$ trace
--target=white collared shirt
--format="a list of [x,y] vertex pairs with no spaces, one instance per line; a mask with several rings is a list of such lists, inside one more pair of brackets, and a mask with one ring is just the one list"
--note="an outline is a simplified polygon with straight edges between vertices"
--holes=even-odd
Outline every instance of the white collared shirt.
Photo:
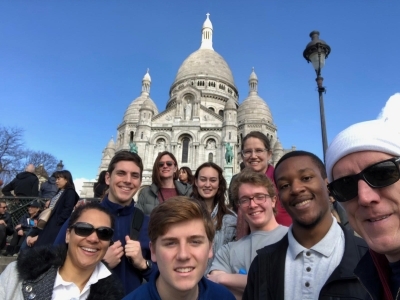
[[56,278],[53,289],[52,299],[63,300],[86,300],[89,295],[90,291],[90,285],[97,283],[101,279],[105,278],[111,275],[111,273],[108,269],[104,264],[100,262],[96,266],[96,267],[88,281],[82,291],[79,290],[78,286],[71,282],[64,281],[59,273],[59,269]]
[[345,243],[344,232],[333,217],[332,224],[324,238],[310,249],[305,248],[297,242],[292,233],[292,226],[289,227],[288,236],[289,246],[287,251],[285,264],[284,293],[285,299],[318,299],[320,291],[327,280],[332,273],[341,262],[344,252]]

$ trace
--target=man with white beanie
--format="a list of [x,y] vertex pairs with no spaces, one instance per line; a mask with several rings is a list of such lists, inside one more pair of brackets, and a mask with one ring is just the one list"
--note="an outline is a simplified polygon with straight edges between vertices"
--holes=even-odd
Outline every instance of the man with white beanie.
[[326,167],[330,183],[328,186],[331,193],[345,208],[352,228],[365,239],[370,249],[360,261],[354,272],[368,292],[371,299],[400,299],[400,175],[400,128],[386,120],[381,119],[354,124],[337,135],[329,147],[326,154]]

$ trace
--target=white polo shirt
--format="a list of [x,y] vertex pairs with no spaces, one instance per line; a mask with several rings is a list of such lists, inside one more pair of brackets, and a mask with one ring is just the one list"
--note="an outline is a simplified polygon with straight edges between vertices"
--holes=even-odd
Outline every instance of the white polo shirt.
[[52,299],[63,300],[86,300],[89,295],[90,291],[90,285],[97,283],[101,279],[105,278],[111,275],[111,273],[108,269],[102,262],[97,264],[95,269],[82,291],[79,290],[78,286],[71,282],[64,281],[60,275],[58,270],[53,290]]
[[292,226],[289,227],[288,236],[289,246],[287,251],[285,264],[284,293],[285,299],[301,299],[305,300],[312,299],[318,299],[320,291],[329,277],[339,264],[343,258],[345,243],[344,232],[333,217],[332,224],[324,238],[310,249],[305,248],[297,242],[292,233]]

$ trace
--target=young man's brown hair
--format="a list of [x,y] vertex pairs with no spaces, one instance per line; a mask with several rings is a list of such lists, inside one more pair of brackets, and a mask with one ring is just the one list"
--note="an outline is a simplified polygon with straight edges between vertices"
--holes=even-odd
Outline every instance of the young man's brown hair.
[[155,243],[158,237],[164,235],[171,225],[178,223],[197,219],[201,219],[204,224],[206,233],[208,240],[212,243],[215,234],[214,225],[209,214],[204,205],[200,201],[184,196],[175,196],[155,207],[151,213],[149,222],[148,233],[151,243]]
[[[245,169],[239,173],[235,179],[232,189],[232,196],[235,203],[239,206],[239,198],[238,200],[239,189],[242,184],[250,184],[256,186],[261,186],[266,188],[271,198],[276,196],[276,190],[274,185],[270,179],[264,174],[257,173],[250,169]],[[275,207],[273,207],[273,212],[275,216],[277,212]]]

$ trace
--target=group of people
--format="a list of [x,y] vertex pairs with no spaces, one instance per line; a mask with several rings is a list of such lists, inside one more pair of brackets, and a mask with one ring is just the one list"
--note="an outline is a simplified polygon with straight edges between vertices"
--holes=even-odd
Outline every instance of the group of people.
[[[10,215],[5,213],[3,217],[0,211],[0,216],[7,225],[4,230],[0,225],[0,246],[2,250],[6,243],[6,236],[13,235],[10,243],[6,248],[6,255],[17,256],[19,250],[28,247],[44,245],[48,245],[53,243],[61,227],[71,214],[80,196],[76,192],[71,173],[66,170],[57,171],[52,174],[47,181],[42,184],[39,191],[36,181],[31,178],[38,177],[33,173],[34,169],[33,165],[28,165],[25,172],[18,174],[15,179],[3,188],[3,193],[7,196],[11,195],[12,190],[15,196],[30,197],[40,196],[47,201],[43,204],[41,201],[35,200],[29,203],[27,213],[22,215],[17,225],[13,227]],[[51,211],[46,226],[43,230],[37,228],[38,219],[41,212],[48,207]],[[8,202],[1,200],[2,204],[6,207]],[[35,193],[32,192],[32,186],[35,190]]]
[[[293,151],[284,155],[274,167],[268,164],[271,154],[269,141],[261,132],[251,132],[243,139],[241,152],[245,168],[232,179],[229,188],[229,206],[226,202],[227,183],[219,166],[211,162],[200,165],[192,176],[190,169],[179,169],[177,161],[173,154],[166,151],[159,153],[153,167],[152,185],[142,188],[136,204],[133,200],[141,185],[143,165],[139,155],[125,151],[118,152],[112,159],[105,175],[106,192],[101,202],[81,205],[50,225],[57,231],[58,237],[44,238],[48,223],[36,241],[26,242],[37,251],[22,251],[15,263],[10,264],[0,277],[0,299],[53,299],[57,297],[83,299],[207,299],[397,299],[400,289],[400,225],[400,132],[386,120],[358,123],[346,129],[334,139],[326,154],[326,166],[315,154],[305,151]],[[333,203],[346,211],[352,231],[339,224],[333,213]],[[66,184],[59,198],[69,190]],[[48,247],[37,247],[41,240]],[[58,201],[52,207],[57,209]]]

